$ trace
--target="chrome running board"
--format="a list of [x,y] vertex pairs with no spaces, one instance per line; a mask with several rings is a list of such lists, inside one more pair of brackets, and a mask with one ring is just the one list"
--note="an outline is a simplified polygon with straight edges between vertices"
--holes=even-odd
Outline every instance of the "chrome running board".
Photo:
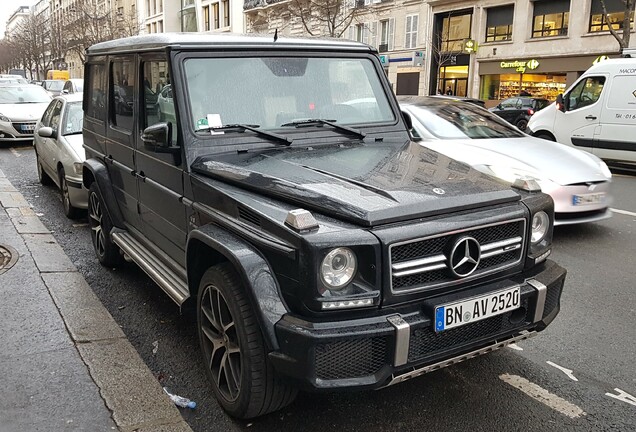
[[523,334],[505,340],[501,342],[496,342],[490,346],[486,347],[448,359],[410,371],[392,378],[390,382],[381,388],[390,386],[394,384],[400,383],[412,378],[423,375],[429,372],[450,366],[481,355],[495,351],[522,340],[528,339],[536,335],[537,331],[524,331]]
[[179,305],[180,305],[189,297],[187,283],[179,274],[172,270],[141,243],[126,231],[114,231],[111,235],[113,242],[119,246],[125,255],[129,257],[152,279]]

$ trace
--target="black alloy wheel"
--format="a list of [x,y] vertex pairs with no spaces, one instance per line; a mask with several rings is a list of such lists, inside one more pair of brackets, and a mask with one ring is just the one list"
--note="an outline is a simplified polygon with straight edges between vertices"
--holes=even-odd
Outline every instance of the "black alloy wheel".
[[287,384],[274,369],[268,358],[268,354],[258,322],[246,293],[234,268],[226,262],[209,268],[201,278],[197,299],[197,319],[199,338],[207,375],[212,385],[212,389],[221,406],[232,416],[244,419],[260,416],[284,407],[293,401],[297,393],[297,389]]
[[517,121],[516,125],[521,131],[525,131],[527,127],[528,123],[528,120],[524,119],[521,119]]
[[118,247],[114,244],[110,238],[110,232],[113,226],[109,216],[105,209],[97,183],[93,182],[90,186],[89,191],[88,213],[89,225],[91,229],[91,238],[95,252],[100,263],[107,267],[117,267],[121,262],[122,256]]

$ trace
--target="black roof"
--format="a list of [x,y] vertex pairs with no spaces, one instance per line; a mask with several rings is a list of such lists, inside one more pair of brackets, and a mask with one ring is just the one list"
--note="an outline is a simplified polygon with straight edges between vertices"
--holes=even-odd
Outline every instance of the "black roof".
[[141,35],[98,43],[87,49],[87,55],[95,55],[136,51],[154,51],[168,48],[187,49],[215,48],[262,49],[279,49],[283,48],[290,49],[326,50],[349,50],[365,52],[375,52],[374,48],[364,44],[343,39],[327,38],[307,38],[279,37],[275,43],[273,35],[252,34],[214,33],[157,33],[155,34]]
[[438,96],[436,95],[432,96],[397,96],[400,105],[438,106],[445,103],[471,103],[478,106],[482,106],[483,101],[473,98],[453,96]]

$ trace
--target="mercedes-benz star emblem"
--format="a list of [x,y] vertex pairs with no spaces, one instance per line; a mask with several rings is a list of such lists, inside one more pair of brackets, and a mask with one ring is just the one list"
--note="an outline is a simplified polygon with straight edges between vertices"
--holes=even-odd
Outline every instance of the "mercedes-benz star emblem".
[[474,237],[462,237],[454,245],[448,257],[450,270],[456,277],[466,277],[473,273],[477,268],[480,262],[481,252],[479,243]]

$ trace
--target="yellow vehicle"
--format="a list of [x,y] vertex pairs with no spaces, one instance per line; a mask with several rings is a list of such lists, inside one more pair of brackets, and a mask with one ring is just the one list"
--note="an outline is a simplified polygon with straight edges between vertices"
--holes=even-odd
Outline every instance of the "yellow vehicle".
[[68,80],[70,77],[69,71],[65,70],[49,70],[47,73],[47,80]]

